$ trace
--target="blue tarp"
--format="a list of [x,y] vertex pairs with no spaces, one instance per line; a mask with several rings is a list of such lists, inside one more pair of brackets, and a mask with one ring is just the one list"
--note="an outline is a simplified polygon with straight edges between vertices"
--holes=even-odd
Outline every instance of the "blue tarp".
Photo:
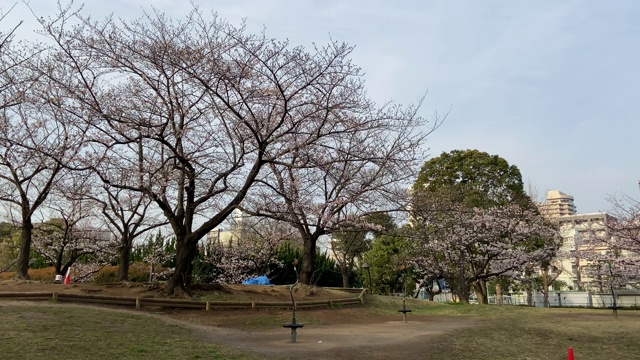
[[259,276],[257,277],[251,278],[246,280],[241,284],[245,285],[271,285],[267,276]]

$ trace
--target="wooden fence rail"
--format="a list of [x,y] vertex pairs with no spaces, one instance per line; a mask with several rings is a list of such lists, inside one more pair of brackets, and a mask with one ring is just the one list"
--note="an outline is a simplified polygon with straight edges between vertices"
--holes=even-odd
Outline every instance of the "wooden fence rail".
[[[223,308],[279,308],[290,309],[292,306],[291,302],[234,301],[202,301],[137,297],[139,298],[128,297],[77,294],[53,292],[5,292],[0,294],[0,300],[14,300],[45,301],[49,300],[61,302],[88,303],[111,305],[133,306],[137,309],[145,307],[185,308],[209,310],[216,308],[222,309]],[[360,295],[355,298],[346,298],[326,300],[296,301],[297,308],[327,307],[331,307],[335,305],[358,305],[364,303],[364,295],[365,291],[361,291]]]

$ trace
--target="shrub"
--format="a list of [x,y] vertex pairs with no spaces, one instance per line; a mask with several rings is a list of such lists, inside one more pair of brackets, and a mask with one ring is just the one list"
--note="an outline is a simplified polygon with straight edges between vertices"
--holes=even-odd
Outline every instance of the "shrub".
[[[290,243],[285,243],[278,248],[278,260],[285,265],[283,268],[272,268],[272,273],[274,274],[271,278],[271,283],[278,285],[291,284],[296,281],[292,266],[293,259],[298,259],[303,262],[302,251],[299,247],[292,246]],[[326,252],[324,253],[318,251],[316,254],[316,264],[313,275],[312,281],[315,285],[319,286],[342,287],[342,278],[341,273],[334,260],[329,257]]]

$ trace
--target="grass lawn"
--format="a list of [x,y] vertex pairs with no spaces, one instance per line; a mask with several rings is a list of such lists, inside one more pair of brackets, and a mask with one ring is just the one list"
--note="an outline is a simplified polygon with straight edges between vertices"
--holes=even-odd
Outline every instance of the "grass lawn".
[[178,326],[165,324],[162,320],[146,316],[115,312],[97,308],[53,306],[0,306],[1,359],[196,359],[259,359],[239,352],[210,344],[198,337],[193,331]]
[[[576,360],[597,359],[640,359],[640,311],[623,310],[616,321],[610,310],[558,308],[546,309],[527,307],[435,304],[416,300],[407,300],[407,307],[413,310],[408,316],[409,322],[421,317],[423,321],[463,321],[474,325],[456,329],[441,335],[431,335],[419,340],[420,348],[412,350],[411,344],[398,343],[398,359],[566,359],[568,347],[574,347]],[[220,359],[262,359],[268,356],[251,354],[222,346],[216,346],[194,331],[177,325],[170,325],[158,318],[97,308],[60,306],[52,304],[48,306],[10,305],[0,307],[0,333],[2,337],[0,358],[5,359]],[[400,320],[401,316],[397,311],[401,303],[399,298],[369,296],[364,307],[351,307],[349,311],[375,318],[379,314],[392,314]],[[244,317],[241,328],[267,332],[281,326],[283,317],[274,317],[262,312],[254,312]],[[300,321],[309,326],[323,323],[322,312],[300,312]],[[353,348],[353,356],[344,352],[341,358],[357,358],[357,349]],[[326,310],[335,316],[340,316],[340,309]]]
[[[407,306],[413,310],[410,316],[445,316],[452,319],[461,318],[473,320],[478,326],[470,328],[460,329],[433,339],[429,352],[423,359],[566,359],[568,347],[573,347],[576,360],[597,359],[640,359],[640,311],[621,310],[616,321],[610,309],[548,308],[550,309],[515,306],[492,306],[452,304],[426,304],[422,301],[407,300]],[[396,298],[374,297],[369,300],[375,310],[386,313],[397,311],[399,302]]]

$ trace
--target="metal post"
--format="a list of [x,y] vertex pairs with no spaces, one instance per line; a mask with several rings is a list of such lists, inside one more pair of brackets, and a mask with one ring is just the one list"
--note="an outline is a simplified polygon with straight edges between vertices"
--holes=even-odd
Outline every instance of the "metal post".
[[404,297],[403,296],[402,303],[402,308],[397,311],[403,313],[403,320],[405,324],[407,322],[406,313],[408,312],[412,312],[412,310],[406,308],[406,301]]
[[366,269],[368,276],[369,287],[369,291],[372,295],[372,284],[370,272],[370,266],[369,264],[365,262],[362,266],[365,270]]
[[293,263],[293,267],[296,275],[296,282],[290,286],[290,293],[292,304],[292,322],[288,324],[284,324],[283,327],[290,328],[291,330],[291,343],[296,343],[297,329],[303,327],[303,324],[298,324],[296,321],[296,303],[293,294],[293,290],[295,286],[299,283],[299,276],[296,267],[298,263],[298,259],[294,259]]
[[[403,322],[406,323],[407,321],[406,312],[403,312]],[[404,297],[403,300],[403,309],[406,309],[406,301]]]

